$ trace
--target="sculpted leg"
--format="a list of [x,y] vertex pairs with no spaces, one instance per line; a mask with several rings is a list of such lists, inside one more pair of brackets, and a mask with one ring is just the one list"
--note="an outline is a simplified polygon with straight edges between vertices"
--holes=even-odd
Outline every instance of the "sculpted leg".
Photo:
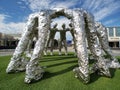
[[26,51],[26,55],[27,57],[31,57],[31,53],[32,55],[31,51],[32,45],[33,40],[29,40]]
[[25,83],[30,83],[34,81],[37,81],[42,78],[44,70],[43,72],[43,70],[40,66],[39,64],[39,60],[42,56],[43,51],[45,46],[45,42],[47,38],[47,34],[49,29],[49,24],[50,26],[49,22],[51,22],[47,20],[49,20],[49,16],[48,18],[46,12],[42,12],[38,14],[40,15],[38,21],[39,19],[38,24],[39,22],[38,33],[38,39],[35,45],[35,46],[32,57],[31,57],[30,61],[27,65],[26,68],[26,72]]
[[67,55],[68,54],[67,49],[67,45],[66,40],[63,40],[65,51],[65,55]]
[[82,12],[76,11],[72,14],[74,15],[73,19],[74,21],[74,25],[75,29],[74,27],[75,32],[76,46],[77,52],[77,56],[79,60],[78,59],[78,63],[79,67],[78,67],[73,70],[76,75],[76,77],[78,77],[81,81],[82,79],[83,83],[88,83],[90,79],[89,72],[89,67],[88,56],[86,44],[85,39],[85,31],[84,24],[84,20]]
[[50,55],[53,55],[54,43],[54,39],[51,39],[51,43],[50,50]]
[[[28,44],[25,51],[25,54],[23,58],[26,60],[28,60],[29,61],[32,55],[32,46],[34,41],[34,45],[38,39],[38,30],[37,27],[34,29],[34,32],[32,34],[29,40]],[[38,25],[37,25],[38,26]]]
[[47,51],[49,46],[50,38],[46,43],[45,45],[44,54],[45,55],[47,55]]
[[43,48],[43,46],[41,46],[40,42],[41,44],[41,40],[39,38],[38,41],[37,41],[34,49],[33,54],[31,58],[29,63],[27,64],[26,69],[26,74],[25,81],[26,83],[30,83],[35,80],[38,80],[42,78],[43,74],[44,71],[42,69],[39,65],[39,57],[41,57],[42,53],[41,48]]
[[60,40],[59,43],[58,47],[59,45],[59,55],[63,54],[61,53],[62,45],[62,40]]
[[73,38],[74,46],[75,54],[74,55],[75,57],[77,52],[76,47],[76,42],[74,32],[73,23],[70,23],[69,25],[70,29],[71,27],[70,32]]
[[47,52],[50,41],[50,35],[49,37],[50,31],[47,36],[47,40],[45,44],[44,53],[44,55],[47,55]]
[[107,60],[107,63],[108,67],[113,68],[120,68],[120,65],[118,61],[112,53],[112,52],[109,46],[108,41],[108,37],[106,28],[101,24],[100,23],[96,23],[97,33],[100,43],[107,56],[109,56],[109,59],[111,60]]
[[31,36],[34,31],[34,28],[36,28],[36,16],[32,15],[29,17],[29,19],[27,25],[26,25],[24,34],[23,34],[21,39],[18,44],[16,48],[12,58],[11,59],[9,64],[6,70],[7,73],[16,72],[20,71],[24,71],[25,69],[25,67],[27,63],[27,61],[22,58],[25,50],[26,50],[27,45]]
[[98,45],[97,34],[95,28],[94,20],[92,16],[87,13],[86,14],[85,20],[86,28],[86,34],[88,42],[88,45],[92,54],[93,55],[95,60],[97,61],[96,64],[96,69],[99,70],[99,74],[102,75],[104,75],[110,77],[111,76],[110,73],[109,68],[106,64],[105,59],[102,54],[102,50],[99,44]]
[[74,55],[75,57],[77,52],[76,47],[76,42],[73,30],[70,30],[71,34],[73,38],[74,46],[75,53]]

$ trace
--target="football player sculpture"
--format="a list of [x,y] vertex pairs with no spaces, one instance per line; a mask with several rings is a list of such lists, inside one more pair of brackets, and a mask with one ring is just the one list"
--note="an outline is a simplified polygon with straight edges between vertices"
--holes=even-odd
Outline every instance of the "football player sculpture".
[[46,44],[45,43],[44,55],[47,55],[47,50],[50,44],[50,55],[53,55],[54,43],[55,34],[56,34],[58,30],[57,27],[57,23],[53,26],[54,27],[50,29],[49,32],[49,33]]
[[62,29],[58,29],[57,26],[57,22],[54,26],[53,24],[53,29],[52,27],[49,31],[49,33],[50,31],[49,36],[47,40],[47,43],[45,44],[44,55],[47,55],[47,49],[49,46],[50,44],[50,55],[53,55],[54,44],[54,40],[56,32],[59,32],[60,34],[60,39],[58,40],[59,54],[60,55],[62,55],[61,50],[63,46],[65,49],[65,54],[66,56],[68,52],[67,51],[66,35],[66,32],[71,30],[68,28],[67,29],[65,24],[62,24]]
[[[18,44],[12,57],[8,66],[6,70],[7,73],[12,73],[26,70],[25,80],[25,83],[31,83],[31,82],[40,80],[43,76],[44,72],[43,68],[39,65],[39,59],[42,57],[43,53],[42,55],[43,52],[50,27],[51,19],[53,19],[59,16],[64,16],[71,20],[74,34],[75,42],[75,46],[77,51],[78,63],[78,67],[77,67],[73,70],[77,78],[82,80],[84,84],[85,83],[88,83],[90,80],[90,74],[95,72],[96,71],[99,73],[97,74],[103,75],[108,77],[112,77],[111,76],[109,68],[120,68],[120,66],[118,60],[113,56],[111,51],[108,45],[107,37],[105,28],[100,24],[95,22],[94,19],[93,15],[82,9],[71,9],[57,8],[53,8],[55,9],[46,10],[36,13],[30,15],[26,26],[25,29],[25,31],[22,36],[21,39]],[[37,40],[34,47],[33,52],[30,58],[29,62],[24,58],[25,56],[24,54],[26,49],[29,42],[29,40],[33,40],[34,37],[37,37]],[[94,64],[91,66],[89,66],[89,62],[88,55],[87,44],[88,43],[88,47],[89,47],[91,53],[95,60]],[[102,54],[103,49],[108,56],[109,54],[109,58],[107,58],[103,57],[103,52]],[[88,42],[86,44],[86,38]]]
[[59,30],[60,34],[59,47],[59,55],[63,55],[61,54],[62,42],[63,44],[63,45],[65,49],[65,55],[67,55],[68,51],[67,53],[67,48],[66,37],[66,33],[68,30],[67,31],[66,27],[64,23],[62,26],[62,28],[63,29]]

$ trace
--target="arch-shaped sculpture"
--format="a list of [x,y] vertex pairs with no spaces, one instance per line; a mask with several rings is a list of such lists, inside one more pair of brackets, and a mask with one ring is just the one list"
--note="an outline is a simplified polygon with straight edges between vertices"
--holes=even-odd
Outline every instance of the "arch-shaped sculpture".
[[[86,11],[82,9],[68,9],[60,8],[56,8],[52,10],[46,10],[36,13],[30,15],[28,21],[28,22],[25,28],[25,32],[22,36],[22,37],[17,46],[9,64],[6,70],[7,73],[9,73],[21,71],[26,70],[25,82],[27,83],[31,83],[33,81],[37,81],[42,78],[44,71],[39,65],[39,58],[41,58],[44,47],[47,40],[48,32],[48,31],[50,28],[51,19],[52,19],[61,15],[63,15],[69,19],[71,19],[72,24],[73,28],[74,37],[75,41],[75,46],[77,51],[78,63],[79,67],[78,67],[73,70],[78,78],[80,78],[84,83],[88,83],[90,81],[90,77],[91,69],[94,73],[97,69],[97,72],[98,70],[100,75],[104,75],[110,77],[111,77],[110,73],[109,68],[113,67],[114,65],[115,64],[118,66],[113,68],[118,68],[120,67],[119,62],[115,63],[114,64],[114,60],[116,62],[115,57],[113,57],[111,53],[108,51],[110,51],[108,46],[104,47],[103,49],[105,49],[108,55],[109,54],[110,55],[112,60],[106,60],[103,56],[102,52],[102,47],[100,47],[106,43],[103,42],[105,38],[103,38],[105,33],[103,31],[102,33],[98,31],[98,35],[97,35],[97,31],[95,25],[94,17],[89,13]],[[34,48],[32,55],[29,62],[26,62],[25,59],[22,58],[28,44],[29,40],[33,40],[34,37],[37,37],[37,41]],[[87,47],[85,38],[87,38],[88,44],[89,47],[92,54],[96,61],[94,65],[90,68],[89,64]],[[99,36],[100,39],[99,39],[102,43],[101,46],[98,42],[98,36]],[[97,25],[99,26],[98,28],[103,26]],[[109,61],[110,63],[106,62]],[[111,65],[112,63],[113,65],[113,66]]]

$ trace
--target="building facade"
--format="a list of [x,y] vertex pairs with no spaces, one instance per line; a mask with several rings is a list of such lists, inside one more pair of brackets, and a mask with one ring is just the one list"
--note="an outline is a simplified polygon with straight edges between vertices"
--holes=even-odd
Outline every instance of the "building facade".
[[[6,34],[0,33],[0,49],[13,49],[17,46],[19,39],[17,38],[13,35]],[[17,37],[19,36],[18,34]]]
[[[107,31],[108,35],[109,46],[112,48],[120,48],[120,27],[107,27]],[[1,33],[0,34],[0,50],[2,46],[2,48],[4,48],[9,46],[10,47],[14,47],[15,48],[16,47],[19,40],[21,36],[21,34],[12,34],[8,35]]]
[[107,27],[108,36],[109,46],[113,48],[120,48],[120,27]]

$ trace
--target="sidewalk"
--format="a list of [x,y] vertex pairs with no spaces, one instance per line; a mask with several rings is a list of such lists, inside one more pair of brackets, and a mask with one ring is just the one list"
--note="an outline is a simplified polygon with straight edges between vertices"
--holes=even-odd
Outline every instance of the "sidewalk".
[[12,55],[13,54],[15,49],[3,49],[1,50],[0,51],[0,56],[5,56]]
[[[13,55],[15,49],[4,49],[0,50],[0,56],[2,56]],[[112,49],[113,55],[118,56],[120,56],[120,49]],[[74,51],[73,47],[68,47],[68,52],[74,52]],[[62,48],[63,53],[64,52],[64,48]],[[58,48],[57,50],[55,49],[54,51],[58,51]],[[48,51],[49,51],[49,50],[48,49]]]

